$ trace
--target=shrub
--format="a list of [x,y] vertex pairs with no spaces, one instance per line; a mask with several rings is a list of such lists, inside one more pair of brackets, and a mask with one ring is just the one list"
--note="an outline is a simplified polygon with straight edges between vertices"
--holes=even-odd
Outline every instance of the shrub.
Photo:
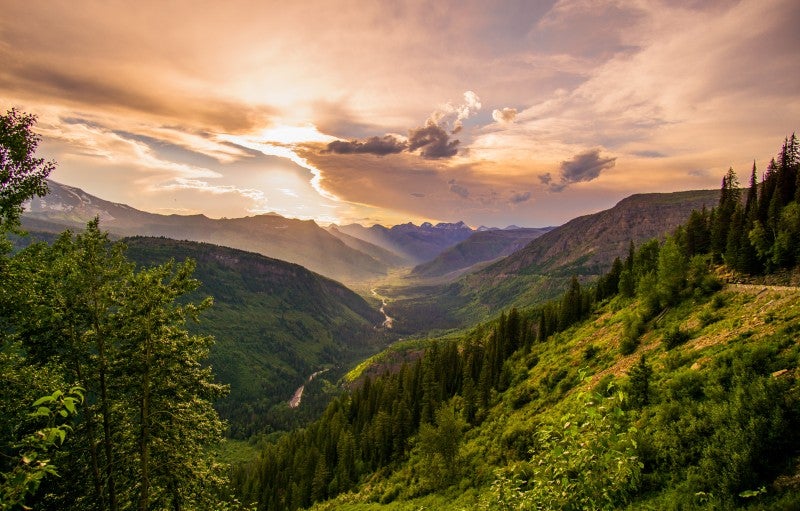
[[667,329],[662,339],[665,348],[669,350],[687,342],[691,337],[689,333],[676,326],[674,326]]

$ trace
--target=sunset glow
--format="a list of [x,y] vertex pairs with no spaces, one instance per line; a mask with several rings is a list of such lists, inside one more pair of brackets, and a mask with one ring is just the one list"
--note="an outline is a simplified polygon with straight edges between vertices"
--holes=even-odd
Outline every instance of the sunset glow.
[[580,0],[520,1],[492,5],[481,2],[297,2],[235,2],[207,5],[152,2],[117,4],[6,2],[0,25],[0,100],[5,110],[15,107],[38,115],[43,155],[59,162],[51,178],[107,199],[149,211],[192,213],[233,217],[269,212],[323,222],[385,223],[464,220],[471,225],[553,225],[609,206],[633,192],[716,188],[728,166],[745,175],[754,161],[762,171],[784,138],[800,127],[798,22],[800,7],[795,0],[585,2]]

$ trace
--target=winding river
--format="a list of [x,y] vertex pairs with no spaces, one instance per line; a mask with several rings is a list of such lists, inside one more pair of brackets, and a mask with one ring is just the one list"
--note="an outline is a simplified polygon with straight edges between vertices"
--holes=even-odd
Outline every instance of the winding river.
[[374,288],[370,290],[373,295],[381,300],[382,304],[379,311],[384,315],[385,319],[382,324],[383,328],[391,329],[393,325],[393,318],[389,316],[386,312],[385,308],[387,304],[386,299],[378,294]]

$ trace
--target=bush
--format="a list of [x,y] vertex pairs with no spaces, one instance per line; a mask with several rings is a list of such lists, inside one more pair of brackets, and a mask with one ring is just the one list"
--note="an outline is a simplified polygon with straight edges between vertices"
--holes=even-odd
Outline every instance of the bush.
[[689,333],[676,326],[668,328],[664,334],[662,341],[666,349],[672,349],[688,341],[691,337]]
[[620,345],[620,352],[624,355],[628,355],[634,352],[638,346],[639,342],[639,337],[644,333],[645,327],[644,321],[640,314],[634,313],[626,316],[624,320],[623,335]]

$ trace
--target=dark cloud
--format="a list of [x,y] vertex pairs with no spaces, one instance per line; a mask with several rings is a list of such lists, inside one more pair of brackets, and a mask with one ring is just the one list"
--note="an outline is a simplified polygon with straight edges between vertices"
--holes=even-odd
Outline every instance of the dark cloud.
[[402,152],[408,147],[406,143],[399,140],[390,134],[383,137],[372,136],[362,141],[355,140],[347,141],[337,140],[329,143],[326,150],[322,152],[338,154],[372,154],[380,156]]
[[597,178],[603,170],[611,168],[615,165],[616,157],[601,157],[599,149],[593,149],[574,156],[571,160],[561,161],[560,168],[561,177],[559,183],[551,183],[549,173],[543,176],[548,176],[545,181],[541,175],[539,176],[543,183],[548,184],[551,191],[556,192],[560,192],[573,183],[591,181]]
[[531,194],[530,190],[525,192],[518,192],[512,193],[511,197],[509,198],[509,202],[513,204],[517,204],[521,203],[526,202],[531,199]]
[[454,179],[448,181],[449,186],[449,190],[453,193],[465,199],[469,197],[469,190],[465,187],[456,183]]
[[418,198],[422,198],[426,196],[426,194],[417,192],[416,192],[409,194],[413,197]]
[[448,158],[457,155],[459,140],[451,140],[447,131],[440,126],[429,121],[424,127],[410,130],[409,133],[408,150],[413,152],[419,149],[422,157],[428,159],[435,159]]
[[547,173],[538,175],[539,181],[543,184],[548,185],[552,182],[552,177],[551,173]]
[[418,151],[421,156],[426,159],[437,159],[453,157],[457,152],[459,140],[450,140],[450,136],[446,129],[432,122],[428,122],[426,126],[409,130],[408,142],[403,141],[392,135],[386,135],[382,137],[373,136],[363,140],[353,140],[347,141],[337,140],[329,143],[323,153],[344,154],[371,154],[381,156],[399,153],[405,151],[411,152]]

